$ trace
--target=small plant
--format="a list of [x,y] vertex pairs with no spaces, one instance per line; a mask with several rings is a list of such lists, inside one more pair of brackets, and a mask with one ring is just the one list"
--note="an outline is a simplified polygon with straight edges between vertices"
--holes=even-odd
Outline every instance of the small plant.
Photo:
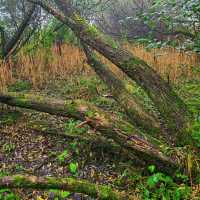
[[49,196],[51,199],[58,200],[63,200],[67,199],[68,196],[69,198],[70,192],[66,191],[58,190],[54,189],[50,189],[52,190],[49,190]]
[[99,80],[95,77],[89,78],[83,78],[83,76],[80,80],[80,85],[81,85],[85,88],[87,89],[88,94],[92,95],[91,96],[98,93],[97,88],[97,84],[99,84]]
[[126,185],[128,184],[129,188],[130,187],[136,188],[135,187],[139,180],[140,182],[141,178],[141,175],[138,173],[136,173],[129,169],[125,169],[119,177],[118,175],[118,177],[114,182],[114,184],[118,186],[118,187],[122,187],[122,188]]
[[150,165],[149,167],[148,165],[148,170],[150,173],[154,173],[156,169],[156,166],[154,165]]
[[17,164],[15,166],[16,171],[19,172],[20,172],[24,170],[24,167],[22,166],[23,165]]
[[21,115],[21,113],[16,111],[14,112],[10,112],[12,111],[0,114],[0,125],[11,125],[16,122]]
[[7,189],[0,189],[0,200],[20,200],[18,196],[15,195],[11,190]]
[[68,134],[73,134],[71,135],[78,134],[82,134],[86,132],[87,132],[88,128],[86,126],[82,127],[81,127],[78,125],[82,122],[81,121],[71,120],[73,119],[69,120],[66,124],[65,122],[65,132]]
[[9,86],[8,89],[9,92],[16,92],[29,91],[31,88],[32,87],[30,82],[25,80],[19,80],[15,82],[15,84]]
[[196,142],[196,146],[199,147],[200,147],[200,115],[194,123],[192,127],[191,126],[191,131],[192,137]]
[[75,142],[71,142],[70,145],[71,148],[73,152],[76,152],[74,153],[79,154],[78,144],[77,141],[73,141]]
[[7,144],[4,144],[2,148],[4,153],[8,154],[12,153],[15,149],[16,148],[15,144],[9,143],[5,143]]
[[76,162],[77,163],[73,162],[71,164],[70,162],[69,168],[70,172],[74,175],[78,174],[77,173],[78,167],[78,163]]
[[66,159],[69,155],[68,151],[66,150],[64,150],[61,154],[57,156],[57,157],[59,164],[63,165],[65,163]]
[[[190,199],[190,188],[186,185],[184,184],[180,185],[180,186],[175,183],[171,177],[165,174],[160,172],[156,172],[156,167],[153,165],[152,165],[148,167],[149,172],[153,174],[152,175],[148,177],[144,185],[142,184],[139,186],[140,188],[143,192],[143,199],[148,200],[160,199],[167,200],[177,200],[186,199],[184,200]],[[183,176],[179,176],[180,178],[184,177],[185,180],[185,176],[181,175]]]

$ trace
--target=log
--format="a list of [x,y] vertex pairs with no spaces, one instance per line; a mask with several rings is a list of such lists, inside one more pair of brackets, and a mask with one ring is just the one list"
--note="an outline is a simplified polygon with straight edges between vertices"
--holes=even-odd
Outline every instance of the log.
[[112,139],[107,139],[96,132],[84,134],[63,132],[63,131],[56,129],[46,129],[47,125],[49,127],[52,125],[51,122],[47,122],[49,123],[44,125],[40,120],[40,124],[39,125],[37,121],[37,125],[33,122],[27,125],[33,130],[40,134],[45,135],[55,135],[58,137],[64,138],[67,139],[77,139],[81,141],[83,141],[88,144],[91,145],[92,149],[93,150],[98,152],[98,150],[100,150],[108,153],[112,155],[121,156],[125,159],[134,159],[137,164],[141,166],[143,166],[144,163],[143,162],[139,160],[139,158],[135,156],[135,159],[133,153],[130,157],[130,155],[127,150],[123,148],[119,145],[115,143]]
[[163,127],[157,116],[151,112],[147,109],[145,105],[141,103],[140,102],[137,97],[137,96],[129,92],[124,84],[109,68],[109,67],[102,63],[95,53],[86,45],[83,44],[84,48],[84,51],[86,55],[88,64],[92,67],[97,74],[106,84],[110,90],[114,98],[125,111],[130,120],[133,124],[133,125],[137,126],[145,131],[149,134],[152,134],[158,138],[162,136],[167,140],[164,140],[168,143],[169,143],[169,139],[166,132],[165,127]]
[[77,36],[85,43],[103,55],[113,63],[117,66],[131,78],[140,86],[144,89],[151,99],[161,114],[168,128],[170,134],[169,136],[174,142],[179,143],[183,140],[182,133],[187,127],[190,120],[191,115],[188,110],[185,104],[174,91],[170,85],[164,80],[161,77],[157,72],[146,63],[142,60],[134,56],[128,51],[127,51],[122,48],[115,42],[109,37],[103,34],[99,31],[95,25],[92,25],[87,22],[80,16],[76,13],[71,13],[67,16],[55,9],[47,1],[35,0],[27,0],[30,2],[35,3],[41,6],[46,11],[51,14],[63,23],[72,29]]
[[0,187],[1,189],[6,188],[14,188],[35,189],[41,190],[50,189],[56,189],[63,190],[75,193],[80,193],[88,195],[94,198],[97,198],[103,200],[125,200],[130,199],[128,200],[134,199],[134,196],[129,195],[124,192],[120,192],[111,188],[110,186],[105,186],[91,183],[85,180],[79,180],[72,178],[64,178],[46,177],[42,177],[23,175],[12,175],[14,176],[10,176],[0,177]]
[[128,151],[130,156],[133,154],[137,156],[148,164],[154,163],[158,167],[160,171],[163,171],[169,174],[174,174],[176,169],[180,168],[183,169],[183,166],[174,158],[165,155],[166,150],[169,148],[158,140],[157,140],[149,135],[144,133],[137,129],[131,124],[125,121],[116,115],[112,113],[108,113],[92,104],[88,102],[81,100],[68,100],[64,101],[37,96],[26,95],[0,94],[0,102],[11,106],[15,106],[23,108],[36,110],[36,111],[48,113],[54,115],[74,118],[83,121],[87,121],[88,125],[100,132],[106,139],[111,139],[119,145]]

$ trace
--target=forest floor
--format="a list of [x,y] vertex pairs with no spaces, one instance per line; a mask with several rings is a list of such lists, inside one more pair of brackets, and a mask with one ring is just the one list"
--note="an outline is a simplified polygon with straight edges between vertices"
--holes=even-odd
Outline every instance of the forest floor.
[[[79,178],[86,179],[94,183],[104,184],[108,184],[119,190],[123,190],[135,195],[135,199],[145,199],[144,195],[149,196],[148,191],[152,195],[157,192],[148,188],[148,179],[152,174],[144,174],[144,170],[137,166],[133,161],[129,160],[119,152],[111,152],[108,147],[90,141],[77,139],[76,135],[83,135],[88,131],[91,135],[95,131],[85,127],[78,127],[80,122],[66,118],[54,116],[48,114],[27,110],[12,108],[2,105],[0,112],[0,176],[7,174],[25,173],[40,176],[51,176],[60,177],[73,176]],[[58,80],[51,83],[45,88],[37,89],[32,89],[30,85],[25,81],[21,80],[9,87],[9,91],[36,94],[63,99],[84,99],[90,101],[111,113],[115,112],[123,117],[123,110],[120,110],[117,104],[110,95],[105,85],[97,78],[93,76],[74,76],[65,80]],[[83,195],[53,190],[43,191],[16,189],[18,190],[13,190],[16,194],[16,198],[24,200],[29,199],[39,200],[46,199],[61,199],[88,200],[93,198]],[[192,112],[196,114],[197,120],[200,115],[200,79],[193,81],[188,81],[181,84],[175,88],[178,93],[185,101]],[[172,193],[184,185],[180,185],[175,188],[164,188]],[[188,199],[195,199],[197,191],[194,188],[191,195]],[[137,93],[143,97],[143,93],[137,88]],[[147,103],[150,100],[146,99]]]

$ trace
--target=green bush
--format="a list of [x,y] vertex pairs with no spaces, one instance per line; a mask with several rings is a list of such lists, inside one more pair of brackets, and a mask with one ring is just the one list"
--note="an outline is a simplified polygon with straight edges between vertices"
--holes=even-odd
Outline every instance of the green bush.
[[13,84],[8,87],[8,91],[11,92],[17,92],[28,91],[30,90],[32,86],[30,82],[26,80],[18,80],[14,83],[16,84]]
[[[145,183],[144,184],[140,184],[139,187],[142,190],[143,194],[143,199],[146,200],[155,200],[159,199],[166,200],[180,200],[184,199],[185,200],[190,199],[191,190],[190,187],[185,184],[184,183],[180,185],[176,184],[172,178],[172,177],[160,172],[156,172],[156,170],[155,166],[151,165],[153,166],[149,166],[148,169],[152,175],[148,177]],[[183,175],[177,174],[177,177],[182,179],[183,183],[185,181],[187,177]]]
[[11,125],[15,123],[16,123],[16,122],[19,118],[21,115],[21,113],[16,111],[14,112],[13,112],[9,111],[11,112],[6,112],[0,113],[0,125]]

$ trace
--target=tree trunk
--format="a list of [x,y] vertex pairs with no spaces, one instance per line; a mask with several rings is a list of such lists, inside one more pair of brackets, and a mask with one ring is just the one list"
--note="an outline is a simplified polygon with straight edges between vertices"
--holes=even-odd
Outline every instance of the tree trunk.
[[177,137],[177,139],[175,139],[177,135],[181,136],[182,132],[186,127],[189,119],[190,114],[184,102],[180,99],[167,82],[162,79],[156,72],[154,69],[149,66],[143,61],[138,58],[134,57],[131,53],[121,48],[112,40],[108,37],[99,32],[95,26],[88,23],[82,18],[77,14],[66,16],[56,10],[49,4],[44,1],[36,0],[27,0],[40,5],[41,7],[54,16],[59,20],[71,28],[75,33],[82,41],[102,54],[111,61],[117,66],[131,78],[140,86],[145,90],[156,106],[164,119],[171,134],[169,137],[171,137],[176,140],[176,142],[180,141],[182,137]]
[[0,177],[0,188],[15,188],[36,189],[42,190],[47,189],[56,189],[63,190],[76,193],[80,193],[88,195],[94,198],[97,198],[103,200],[125,200],[130,199],[128,200],[134,199],[134,196],[129,195],[124,192],[120,192],[111,188],[110,186],[106,186],[94,184],[89,182],[85,180],[77,180],[73,178],[65,178],[45,177],[27,176],[25,175],[12,175],[14,176],[10,176]]
[[30,9],[26,16],[23,20],[18,29],[11,39],[6,43],[5,42],[3,54],[3,58],[6,59],[12,51],[15,46],[19,40],[25,29],[28,25],[34,12],[36,8],[36,5],[33,5]]
[[[122,156],[124,158],[130,159],[134,159],[135,161],[135,163],[137,163],[142,166],[144,164],[142,160],[141,162],[140,159],[132,154],[131,157],[127,150],[123,148],[119,145],[115,143],[112,139],[108,139],[95,132],[85,134],[81,133],[74,133],[64,132],[60,130],[56,129],[54,129],[48,128],[52,126],[51,122],[48,122],[44,124],[41,121],[36,123],[32,121],[28,126],[29,127],[33,130],[34,130],[38,133],[42,134],[43,135],[57,135],[55,136],[71,139],[77,139],[83,141],[92,146],[92,150],[99,151],[97,150],[102,150],[111,154],[114,155]],[[77,126],[82,126],[87,122],[82,122]]]
[[162,136],[164,136],[166,142],[169,143],[169,138],[167,138],[167,135],[159,120],[153,113],[148,113],[147,108],[146,109],[144,104],[140,103],[136,96],[135,96],[128,91],[125,86],[123,82],[118,78],[116,76],[109,68],[100,61],[95,53],[91,51],[92,50],[85,45],[84,46],[84,50],[87,57],[87,61],[89,65],[93,68],[99,77],[106,83],[115,99],[119,104],[124,109],[130,120],[134,125],[138,126],[147,132],[147,133],[152,134],[158,138]]
[[3,57],[5,53],[4,51],[5,47],[6,40],[4,27],[0,25],[0,29],[1,41],[1,47],[0,58],[4,58]]
[[40,96],[20,95],[0,95],[0,102],[11,106],[15,106],[23,108],[31,109],[55,115],[67,117],[71,117],[83,121],[87,121],[88,125],[100,132],[104,137],[108,139],[112,139],[123,148],[127,149],[130,155],[136,155],[148,165],[154,163],[160,170],[172,175],[175,173],[175,169],[184,167],[177,161],[176,156],[172,158],[165,155],[166,150],[169,149],[168,147],[152,137],[147,134],[145,134],[138,130],[132,125],[112,113],[108,113],[90,103],[80,100],[70,100],[64,101],[52,99],[48,99]]

